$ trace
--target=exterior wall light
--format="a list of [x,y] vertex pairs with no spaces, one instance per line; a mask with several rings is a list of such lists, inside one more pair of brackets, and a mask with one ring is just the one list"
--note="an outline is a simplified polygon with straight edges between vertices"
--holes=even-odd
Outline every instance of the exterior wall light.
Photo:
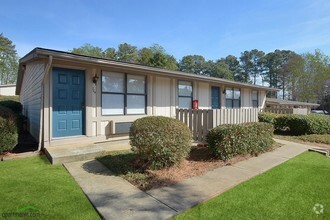
[[99,78],[97,74],[95,74],[92,80],[94,84],[96,84]]

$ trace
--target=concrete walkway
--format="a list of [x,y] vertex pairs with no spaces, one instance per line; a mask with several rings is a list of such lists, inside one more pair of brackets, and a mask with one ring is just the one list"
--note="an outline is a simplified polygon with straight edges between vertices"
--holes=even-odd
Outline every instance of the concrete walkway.
[[81,161],[64,164],[64,165],[74,178],[97,210],[104,219],[118,219],[122,220],[129,219],[167,219],[177,213],[172,209],[146,194],[125,180],[114,175],[103,165],[99,162],[95,160],[91,160],[89,161]]
[[280,140],[275,141],[285,145],[277,149],[235,164],[230,166],[220,167],[201,176],[197,176],[171,186],[143,192],[138,189],[125,180],[112,174],[109,170],[96,160],[70,163],[64,165],[81,187],[87,196],[104,219],[119,219],[123,220],[128,219],[167,219],[193,206],[222,193],[232,187],[272,168],[296,156],[305,151],[312,146]]

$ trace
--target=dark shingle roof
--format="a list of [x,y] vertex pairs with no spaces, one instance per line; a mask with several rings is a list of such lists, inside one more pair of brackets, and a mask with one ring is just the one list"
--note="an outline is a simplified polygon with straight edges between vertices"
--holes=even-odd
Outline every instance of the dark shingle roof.
[[296,101],[283,100],[279,99],[271,98],[266,98],[266,104],[270,104],[285,105],[303,106],[319,106],[319,104],[315,103],[300,102]]

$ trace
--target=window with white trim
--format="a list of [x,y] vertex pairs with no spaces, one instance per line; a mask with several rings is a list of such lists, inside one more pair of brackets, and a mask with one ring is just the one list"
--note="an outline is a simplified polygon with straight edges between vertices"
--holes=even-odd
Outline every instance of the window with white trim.
[[240,108],[241,103],[241,93],[240,89],[232,88],[226,88],[226,107],[229,108]]
[[259,106],[258,99],[258,91],[252,91],[252,107],[257,108]]
[[145,76],[126,74],[122,73],[108,72],[102,72],[102,115],[118,115],[141,114],[146,114],[146,78]]
[[178,81],[178,104],[179,108],[190,109],[192,108],[192,97],[193,99],[192,90],[192,83],[187,81]]

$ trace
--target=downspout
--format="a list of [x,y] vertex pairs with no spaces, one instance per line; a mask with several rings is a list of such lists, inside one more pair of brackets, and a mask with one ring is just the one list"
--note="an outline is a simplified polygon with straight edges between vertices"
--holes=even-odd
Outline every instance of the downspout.
[[42,150],[41,149],[43,144],[44,130],[44,92],[45,80],[50,71],[52,64],[53,56],[50,55],[48,58],[48,62],[45,69],[45,73],[43,77],[43,79],[41,85],[41,99],[40,116],[39,134],[39,138],[38,151]]

